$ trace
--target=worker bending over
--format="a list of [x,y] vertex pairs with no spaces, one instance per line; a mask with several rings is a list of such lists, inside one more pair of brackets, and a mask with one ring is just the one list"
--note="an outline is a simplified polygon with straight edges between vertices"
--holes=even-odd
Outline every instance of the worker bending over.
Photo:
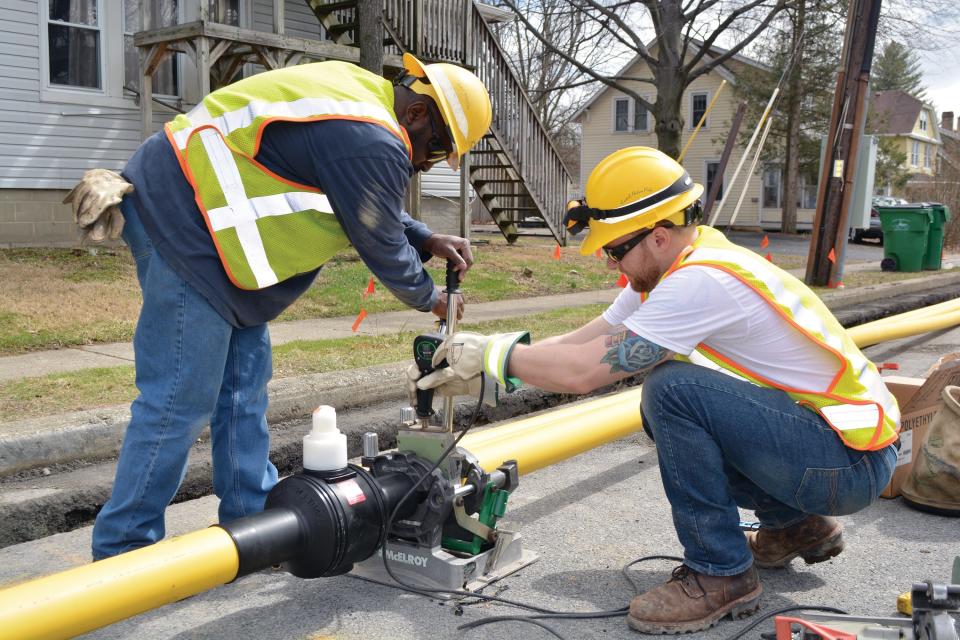
[[446,317],[446,300],[420,262],[434,256],[453,260],[462,278],[473,261],[467,240],[434,233],[402,211],[411,175],[446,160],[456,169],[460,159],[489,129],[492,109],[486,88],[474,74],[450,64],[423,65],[411,55],[403,56],[406,71],[394,84],[353,64],[332,61],[295,66],[258,74],[212,92],[188,113],[178,116],[140,146],[123,170],[123,177],[103,170],[91,171],[70,195],[81,227],[97,238],[121,232],[135,259],[144,301],[134,339],[138,390],[118,463],[112,495],[97,517],[93,534],[93,557],[99,559],[156,542],[165,535],[164,513],[185,474],[188,452],[206,423],[211,425],[214,488],[221,522],[257,513],[278,476],[269,458],[269,439],[265,417],[272,366],[267,324],[310,288],[321,265],[351,244],[368,267],[395,296],[410,307]]
[[[843,551],[842,526],[833,516],[855,513],[873,503],[895,469],[899,410],[874,365],[867,360],[822,302],[801,282],[753,252],[732,244],[716,229],[699,225],[701,189],[675,161],[654,149],[635,147],[617,151],[600,162],[586,182],[586,202],[567,211],[567,224],[573,233],[590,226],[580,251],[586,256],[603,247],[609,268],[623,272],[630,284],[604,313],[577,330],[530,344],[526,332],[486,336],[461,332],[450,337],[437,352],[435,362],[446,359],[450,365],[418,381],[420,388],[437,388],[440,394],[462,392],[480,372],[510,388],[521,381],[550,391],[585,393],[647,370],[640,409],[644,424],[656,441],[661,477],[685,558],[667,583],[632,599],[627,623],[645,633],[681,633],[706,629],[724,617],[756,611],[762,589],[756,568],[782,568],[797,556],[809,563],[823,562]],[[744,535],[737,506],[753,510],[762,528]]]

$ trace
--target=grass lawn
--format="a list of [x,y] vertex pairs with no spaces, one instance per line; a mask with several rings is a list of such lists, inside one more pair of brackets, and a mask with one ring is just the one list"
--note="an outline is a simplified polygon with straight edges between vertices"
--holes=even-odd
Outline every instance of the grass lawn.
[[[58,249],[0,249],[0,336],[0,355],[86,344],[131,340],[141,302],[134,263],[125,248],[112,250]],[[526,239],[511,248],[499,235],[487,243],[474,246],[475,265],[463,287],[468,303],[597,289],[614,285],[618,275],[605,269],[605,261],[579,255],[577,247],[562,247],[559,260],[552,257],[556,244],[548,239]],[[371,273],[351,250],[333,259],[321,271],[314,286],[279,317],[279,321],[355,315],[362,306],[370,313],[406,308],[378,283],[374,295],[362,300]],[[444,282],[444,264],[427,264],[436,283]]]
[[[100,368],[62,374],[56,374],[0,383],[0,423],[40,416],[116,405],[130,402],[135,398],[134,371],[131,365],[111,368]],[[411,351],[414,331],[374,337],[368,336],[328,340],[291,342],[274,348],[274,378],[281,378],[320,372],[343,370],[411,359]],[[540,337],[565,332],[582,325],[600,313],[605,305],[593,305],[555,311],[516,319],[460,324],[461,329],[490,333],[519,330],[535,326]]]

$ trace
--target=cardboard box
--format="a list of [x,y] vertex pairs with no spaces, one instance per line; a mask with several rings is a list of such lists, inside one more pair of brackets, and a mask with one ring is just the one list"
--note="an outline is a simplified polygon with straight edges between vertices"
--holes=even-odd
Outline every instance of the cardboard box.
[[900,449],[895,470],[890,482],[881,494],[881,497],[894,498],[900,495],[901,486],[911,471],[914,458],[914,450],[922,445],[928,426],[942,406],[942,390],[948,385],[960,385],[960,353],[952,353],[942,357],[929,371],[924,378],[915,378],[896,376],[889,376],[883,378],[889,390],[897,398],[901,413]]

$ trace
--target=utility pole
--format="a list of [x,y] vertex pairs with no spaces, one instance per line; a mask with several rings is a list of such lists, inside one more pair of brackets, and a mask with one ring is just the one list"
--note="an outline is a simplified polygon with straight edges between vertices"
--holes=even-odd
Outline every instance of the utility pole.
[[[810,246],[806,274],[806,284],[818,286],[837,286],[842,267],[839,261],[843,257],[847,235],[849,206],[851,202],[859,143],[862,137],[867,92],[881,4],[881,0],[851,0],[846,28],[841,70],[838,75],[825,155],[819,183],[816,214]],[[834,260],[829,258],[832,249]]]

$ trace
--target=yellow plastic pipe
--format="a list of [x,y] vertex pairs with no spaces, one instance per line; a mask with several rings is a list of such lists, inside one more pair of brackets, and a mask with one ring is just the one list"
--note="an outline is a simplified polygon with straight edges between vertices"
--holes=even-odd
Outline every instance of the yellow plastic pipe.
[[881,319],[873,322],[878,323],[888,322],[894,319],[899,323],[908,320],[913,320],[918,318],[934,316],[960,310],[960,298],[958,298],[929,306],[902,313],[896,316]]
[[461,442],[461,446],[475,456],[484,469],[494,469],[508,459],[517,460],[519,474],[526,474],[634,433],[641,429],[640,408],[641,387],[608,397],[555,411],[532,419],[538,421],[530,425],[527,420],[521,420],[477,434],[468,434]]
[[893,317],[857,326],[847,330],[860,348],[883,342],[948,328],[960,324],[960,309],[946,313],[909,318],[904,322],[890,322]]
[[239,561],[235,544],[225,529],[214,527],[167,540],[141,549],[8,588],[0,592],[0,637],[22,640],[70,638],[229,582],[237,576]]

